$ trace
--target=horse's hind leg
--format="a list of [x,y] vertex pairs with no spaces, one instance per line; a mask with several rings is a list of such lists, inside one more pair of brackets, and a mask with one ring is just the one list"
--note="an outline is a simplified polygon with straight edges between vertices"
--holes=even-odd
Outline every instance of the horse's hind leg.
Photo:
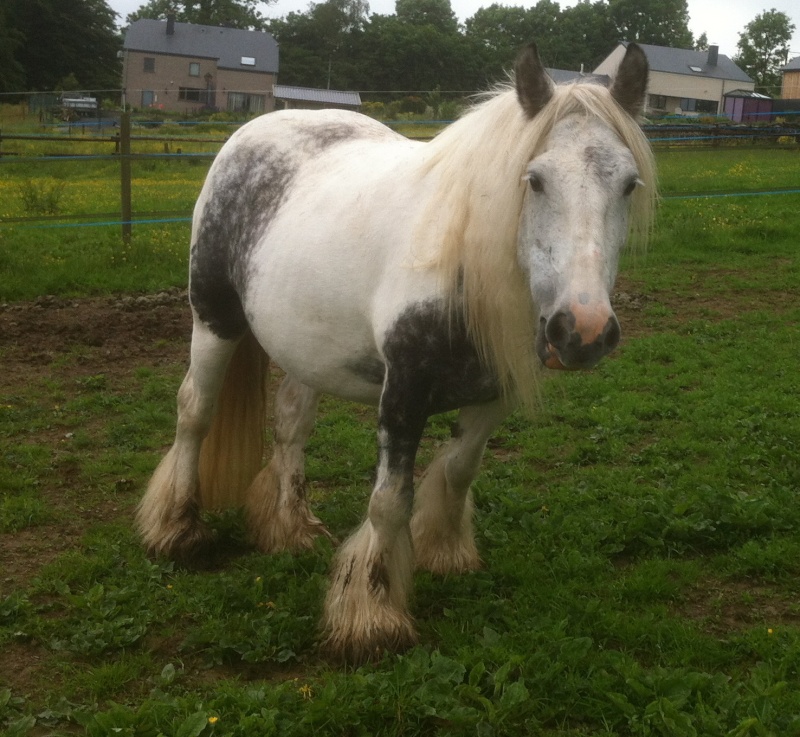
[[318,393],[288,374],[279,387],[275,402],[275,422],[273,455],[271,461],[259,474],[248,489],[246,506],[248,523],[252,538],[262,552],[308,549],[319,534],[329,534],[322,523],[310,511],[307,504],[304,465],[304,448],[313,428],[319,397]]
[[490,404],[468,407],[461,410],[452,437],[439,452],[427,469],[418,486],[411,525],[416,565],[435,573],[462,572],[479,568],[480,561],[473,534],[472,523],[473,510],[470,486],[478,472],[487,440],[497,426],[507,414],[508,408],[502,401]]
[[178,392],[178,414],[176,434],[173,445],[155,471],[137,511],[136,524],[146,546],[151,554],[162,554],[187,563],[194,562],[211,541],[211,533],[200,517],[199,476],[198,468],[201,446],[211,424],[215,402],[222,386],[228,364],[237,346],[238,340],[224,340],[217,337],[200,320],[195,320],[192,337],[190,367]]

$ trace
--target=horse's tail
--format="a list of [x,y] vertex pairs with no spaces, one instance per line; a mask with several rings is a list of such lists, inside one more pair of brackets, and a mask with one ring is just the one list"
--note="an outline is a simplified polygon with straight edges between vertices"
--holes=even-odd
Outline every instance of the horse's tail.
[[200,496],[203,509],[218,509],[242,505],[249,485],[261,469],[266,443],[266,419],[269,358],[249,330],[237,347],[229,365],[217,403],[211,427],[202,445],[199,466]]

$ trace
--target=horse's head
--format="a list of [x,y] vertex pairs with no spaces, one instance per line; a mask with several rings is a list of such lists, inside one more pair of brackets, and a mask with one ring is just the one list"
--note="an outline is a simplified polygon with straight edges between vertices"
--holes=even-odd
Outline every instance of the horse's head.
[[610,302],[620,252],[628,236],[631,205],[644,175],[624,131],[638,129],[635,120],[641,112],[648,76],[646,56],[638,46],[630,44],[610,90],[595,84],[581,84],[556,89],[544,70],[534,45],[525,48],[516,65],[516,93],[526,115],[535,122],[548,117],[542,142],[526,169],[527,189],[520,224],[518,254],[520,264],[529,279],[532,296],[540,311],[536,350],[545,367],[577,369],[593,367],[620,342],[620,327]]

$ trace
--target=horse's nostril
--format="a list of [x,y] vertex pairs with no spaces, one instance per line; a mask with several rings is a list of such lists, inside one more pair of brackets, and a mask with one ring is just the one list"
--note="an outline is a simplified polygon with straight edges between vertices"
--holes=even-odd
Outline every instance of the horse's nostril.
[[604,331],[603,344],[607,352],[609,352],[617,346],[621,337],[621,330],[618,322],[615,317],[611,317]]
[[545,333],[548,341],[551,345],[557,348],[561,348],[567,345],[575,325],[575,317],[571,313],[557,312],[547,321]]

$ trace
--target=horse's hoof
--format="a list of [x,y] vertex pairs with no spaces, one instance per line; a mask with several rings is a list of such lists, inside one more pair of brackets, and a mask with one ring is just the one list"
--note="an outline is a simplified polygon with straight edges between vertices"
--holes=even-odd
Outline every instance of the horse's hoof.
[[323,657],[335,664],[355,667],[369,663],[378,662],[386,653],[400,654],[415,646],[418,642],[418,637],[413,626],[409,621],[397,629],[385,632],[373,632],[359,638],[352,633],[346,636],[338,636],[330,633],[323,641],[320,648]]
[[183,531],[173,537],[167,544],[159,545],[150,545],[147,552],[150,558],[155,559],[165,558],[174,562],[176,566],[189,570],[204,570],[212,567],[217,557],[218,537],[216,533],[204,524],[194,526]]

